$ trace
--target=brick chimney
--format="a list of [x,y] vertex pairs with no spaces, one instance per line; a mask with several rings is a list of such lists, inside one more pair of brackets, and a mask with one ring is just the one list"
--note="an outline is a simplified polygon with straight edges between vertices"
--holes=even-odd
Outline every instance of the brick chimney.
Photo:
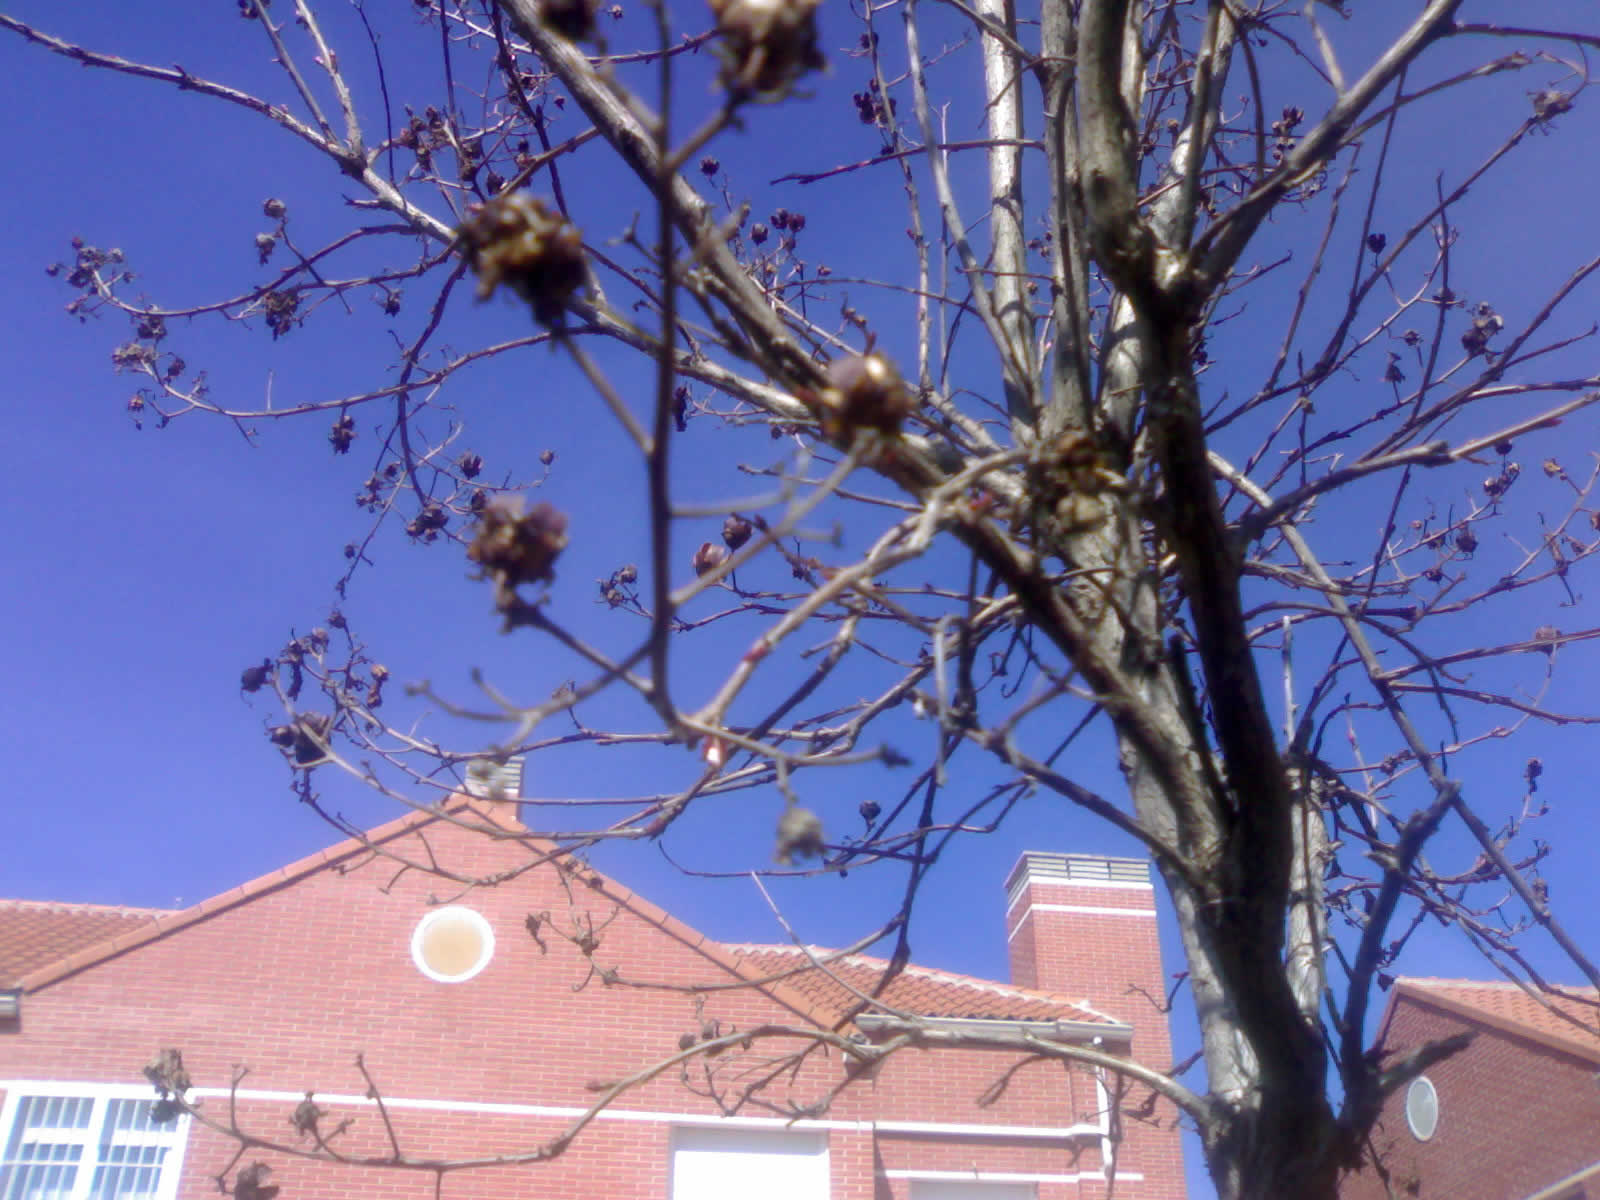
[[1167,983],[1162,969],[1154,893],[1146,860],[1025,851],[1007,879],[1007,934],[1013,984],[1058,992],[1135,1027],[1134,1057],[1153,1064],[1167,1059],[1170,1053],[1166,1018],[1156,1005],[1165,1002]]
[[475,760],[468,765],[463,791],[474,798],[481,809],[486,811],[495,823],[508,830],[520,830],[520,800],[525,758],[518,754],[500,764],[488,758]]
[[[1169,985],[1162,968],[1154,890],[1146,860],[1060,853],[1024,852],[1007,879],[1006,925],[1013,984],[1047,990],[1079,1002],[1132,1027],[1131,1057],[1142,1064],[1166,1072],[1173,1064],[1167,1014],[1163,1009]],[[1180,1200],[1187,1194],[1176,1110],[1164,1100],[1149,1114],[1125,1122],[1125,1139],[1119,1152],[1119,1172],[1127,1172],[1133,1195],[1158,1200]],[[1136,1085],[1122,1101],[1123,1111],[1138,1110],[1145,1093]]]

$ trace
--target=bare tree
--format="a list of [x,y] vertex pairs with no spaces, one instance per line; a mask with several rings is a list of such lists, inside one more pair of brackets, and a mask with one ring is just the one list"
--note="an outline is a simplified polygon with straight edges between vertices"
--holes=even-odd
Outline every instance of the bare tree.
[[[134,326],[113,362],[139,380],[138,419],[329,417],[334,451],[350,450],[359,413],[382,434],[340,592],[385,524],[465,553],[489,580],[506,630],[555,643],[587,672],[544,701],[518,699],[518,680],[484,680],[479,698],[426,696],[467,723],[460,747],[417,737],[380,707],[388,674],[341,617],[244,673],[247,690],[275,690],[290,715],[272,732],[311,803],[315,768],[340,768],[416,806],[486,765],[567,745],[696,748],[693,776],[597,826],[584,807],[535,811],[562,847],[659,839],[700,800],[741,789],[778,789],[778,858],[827,873],[887,858],[912,864],[903,904],[883,932],[903,934],[925,866],[955,831],[1001,817],[1023,791],[1052,791],[1143,843],[1171,894],[1203,1040],[1205,1083],[1121,1064],[1196,1124],[1222,1197],[1325,1196],[1370,1152],[1366,1135],[1383,1097],[1454,1047],[1440,1045],[1398,1065],[1367,1054],[1374,991],[1425,917],[1445,922],[1537,992],[1518,935],[1536,928],[1599,987],[1600,973],[1550,912],[1538,875],[1538,760],[1528,760],[1525,797],[1474,796],[1456,769],[1473,747],[1536,722],[1594,721],[1546,702],[1557,664],[1571,668],[1599,630],[1558,623],[1600,541],[1594,459],[1569,460],[1552,431],[1598,398],[1588,323],[1568,313],[1593,291],[1600,258],[1551,266],[1542,304],[1502,315],[1454,218],[1468,190],[1574,120],[1595,32],[1512,27],[1465,15],[1461,0],[1388,7],[1247,0],[1047,0],[1026,13],[1008,0],[904,0],[818,15],[816,0],[712,0],[711,13],[599,10],[591,0],[422,0],[412,14],[320,13],[305,0],[239,0],[282,72],[281,94],[261,95],[66,42],[5,15],[0,24],[49,51],[244,107],[329,159],[349,229],[318,248],[298,244],[282,201],[266,203],[260,282],[218,302],[168,309],[133,296],[119,255],[84,244],[62,269],[75,313],[123,312]],[[456,453],[425,419],[469,367],[551,346],[577,367],[616,432],[608,474],[643,478],[648,556],[600,581],[613,624],[582,637],[549,582],[568,541],[567,515],[480,480],[481,458]],[[383,387],[263,411],[213,394],[177,351],[179,316],[263,323],[292,356],[296,330],[370,295],[398,334],[397,370]],[[869,809],[864,838],[833,836],[799,800],[808,771],[904,760],[908,708],[926,723],[901,801]],[[807,98],[827,60],[879,148],[831,167],[761,131]],[[708,505],[673,467],[686,425],[719,422],[766,493]],[[825,223],[785,210],[757,219],[713,147],[849,208]],[[528,302],[533,333],[461,349],[467,271],[485,297],[503,284]],[[1454,104],[1486,94],[1494,118],[1452,129],[1478,157],[1423,181],[1408,169]],[[1097,721],[1111,731],[1128,796],[1108,799],[1070,776],[1062,753]],[[577,174],[630,185],[647,215],[637,227],[592,229]],[[675,649],[683,633],[713,623],[733,646],[708,697]],[[820,264],[864,236],[902,271],[861,279]],[[978,801],[948,784],[955,763],[989,759],[994,785]],[[1425,851],[1446,824],[1472,839],[1467,863],[1435,866]],[[845,190],[888,176],[906,207],[860,208]],[[852,556],[807,539],[830,518],[869,548]],[[602,701],[625,692],[649,708],[636,726]],[[408,107],[423,62],[434,103]],[[683,542],[710,521],[723,529],[691,554]]]

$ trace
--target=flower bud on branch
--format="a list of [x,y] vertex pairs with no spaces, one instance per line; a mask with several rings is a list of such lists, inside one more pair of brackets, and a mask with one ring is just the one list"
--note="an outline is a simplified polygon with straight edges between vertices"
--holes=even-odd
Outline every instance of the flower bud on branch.
[[568,299],[585,283],[587,272],[580,230],[563,216],[551,213],[540,200],[525,192],[515,192],[472,207],[457,233],[478,278],[478,297],[486,300],[503,282],[531,305],[536,319],[547,326],[556,323]]
[[722,40],[721,52],[723,60],[722,81],[729,89],[765,95],[782,94],[804,73],[826,65],[818,49],[815,12],[821,0],[709,0]]

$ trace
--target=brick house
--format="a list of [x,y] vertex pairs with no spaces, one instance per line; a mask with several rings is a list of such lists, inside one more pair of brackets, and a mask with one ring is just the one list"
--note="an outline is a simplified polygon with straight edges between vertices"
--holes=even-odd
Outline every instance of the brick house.
[[[879,985],[883,960],[849,955],[820,970],[805,949],[718,944],[615,882],[518,834],[513,805],[461,798],[448,810],[406,816],[181,912],[0,901],[0,1200],[76,1200],[84,1196],[200,1200],[226,1183],[238,1200],[300,1200],[577,1195],[684,1200],[765,1194],[763,1200],[1093,1200],[1182,1200],[1183,1167],[1171,1109],[1082,1065],[1030,1059],[1018,1049],[906,1049],[867,1069],[849,1067],[840,1047],[782,1038],[742,1042],[746,1032],[774,1027],[834,1030],[859,1044],[885,1040],[896,1013],[927,1018],[931,1038],[970,1030],[1019,1040],[1023,1034],[1093,1045],[1165,1068],[1171,1062],[1165,1019],[1144,996],[1163,994],[1152,889],[1141,861],[1027,853],[1007,884],[1015,986],[911,966],[884,990],[878,1008],[857,1014],[858,997]],[[178,1048],[204,1116],[157,1122],[144,1069],[161,1049]],[[465,877],[500,876],[498,885],[463,888],[397,863],[406,858],[446,863]],[[616,1083],[665,1060],[667,1068],[626,1088],[588,1121],[584,1116]],[[322,1142],[355,1166],[293,1156]],[[430,1162],[519,1158],[441,1174]],[[247,1152],[208,1121],[257,1140]]]
[[1600,1013],[1593,990],[1566,989],[1571,995],[1535,998],[1513,983],[1403,978],[1391,989],[1377,1043],[1386,1056],[1398,1057],[1458,1033],[1476,1034],[1467,1048],[1430,1067],[1423,1076],[1388,1097],[1371,1141],[1390,1178],[1370,1168],[1347,1180],[1340,1194],[1347,1200],[1373,1200],[1389,1196],[1467,1200],[1581,1200],[1600,1196]]

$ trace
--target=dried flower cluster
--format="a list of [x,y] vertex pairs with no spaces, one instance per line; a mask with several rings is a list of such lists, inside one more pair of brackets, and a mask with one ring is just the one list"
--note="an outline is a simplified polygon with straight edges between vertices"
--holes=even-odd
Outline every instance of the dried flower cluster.
[[458,232],[478,279],[478,297],[486,300],[503,282],[530,304],[537,320],[546,325],[553,324],[560,316],[568,299],[584,284],[587,275],[581,234],[577,227],[560,214],[550,212],[540,200],[525,192],[517,192],[471,207]]
[[1079,431],[1067,431],[1041,444],[1029,461],[1029,491],[1042,515],[1054,520],[1065,533],[1083,533],[1098,527],[1106,518],[1106,509],[1099,496],[1104,492],[1125,490],[1126,484],[1121,475],[1110,468],[1090,437]]
[[1488,344],[1504,326],[1504,319],[1486,302],[1482,302],[1475,308],[1470,327],[1461,335],[1461,343],[1470,358],[1488,353]]
[[255,1162],[250,1166],[239,1170],[236,1174],[233,1192],[235,1200],[271,1200],[278,1195],[281,1189],[279,1185],[265,1183],[271,1172],[271,1167],[263,1162]]
[[790,865],[797,859],[820,857],[825,853],[824,830],[820,818],[811,810],[795,805],[787,805],[780,817],[776,833],[775,859],[779,864]]
[[336,454],[347,454],[356,436],[355,420],[347,413],[342,415],[333,423],[329,436],[329,441]]
[[578,41],[590,37],[594,32],[597,0],[543,0],[539,9],[540,16],[547,26],[569,40]]
[[333,716],[323,713],[310,712],[299,714],[291,724],[273,727],[269,731],[269,740],[281,748],[290,759],[294,767],[308,769],[327,761],[326,746],[333,727]]
[[524,512],[521,497],[499,497],[486,505],[467,553],[500,588],[513,589],[524,583],[546,581],[553,578],[553,563],[567,544],[567,517],[545,501]]
[[848,437],[861,428],[875,429],[887,434],[897,433],[903,420],[916,409],[915,399],[894,365],[882,354],[871,352],[839,359],[830,364],[827,371],[828,386],[810,397],[819,411],[824,433],[830,437]]
[[815,16],[820,0],[710,0],[710,6],[722,39],[723,82],[729,89],[761,95],[782,94],[805,72],[821,68],[825,64],[819,50]]

